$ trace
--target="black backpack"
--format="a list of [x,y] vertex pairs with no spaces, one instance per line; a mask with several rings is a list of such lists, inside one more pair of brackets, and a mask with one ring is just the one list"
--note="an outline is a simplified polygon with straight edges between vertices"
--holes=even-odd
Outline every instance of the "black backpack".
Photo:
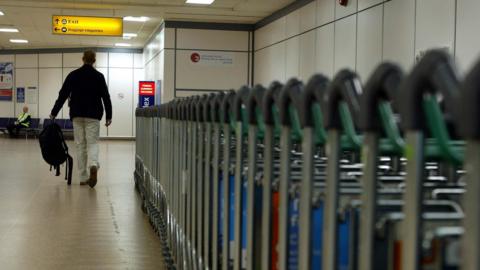
[[64,138],[63,133],[59,125],[55,123],[53,123],[44,127],[43,131],[39,134],[39,141],[43,158],[50,166],[50,171],[53,167],[56,171],[56,176],[60,176],[60,166],[66,162],[66,171],[65,180],[67,180],[68,185],[71,185],[72,178],[73,162],[73,158],[69,155],[68,148]]

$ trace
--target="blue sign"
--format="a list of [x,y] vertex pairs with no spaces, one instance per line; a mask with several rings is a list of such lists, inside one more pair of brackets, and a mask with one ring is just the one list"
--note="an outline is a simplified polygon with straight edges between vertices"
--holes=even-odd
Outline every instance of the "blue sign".
[[151,107],[149,106],[154,106],[155,101],[155,97],[153,96],[140,96],[140,108]]
[[25,103],[25,88],[21,87],[18,87],[17,90],[17,103]]

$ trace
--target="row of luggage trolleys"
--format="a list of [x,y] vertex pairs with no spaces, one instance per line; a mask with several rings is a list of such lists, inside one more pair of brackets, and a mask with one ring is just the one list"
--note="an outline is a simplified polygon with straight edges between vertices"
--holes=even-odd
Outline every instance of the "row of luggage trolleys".
[[137,137],[135,181],[152,224],[161,237],[166,264],[169,269],[296,269],[351,270],[480,269],[480,212],[479,207],[480,177],[480,65],[474,67],[462,82],[458,77],[450,56],[441,51],[431,51],[406,75],[395,64],[382,63],[363,86],[354,71],[342,70],[331,80],[321,75],[315,75],[305,84],[293,78],[285,84],[274,82],[267,89],[259,85],[252,88],[244,87],[239,90],[175,100],[165,105],[136,110]]

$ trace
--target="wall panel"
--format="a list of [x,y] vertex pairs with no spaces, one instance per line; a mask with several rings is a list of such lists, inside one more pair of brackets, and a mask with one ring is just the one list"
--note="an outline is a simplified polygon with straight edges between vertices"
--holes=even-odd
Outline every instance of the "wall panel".
[[39,67],[42,68],[61,68],[62,66],[62,55],[61,53],[57,53],[55,54],[40,54],[39,57]]
[[300,51],[300,38],[297,36],[286,41],[286,49],[285,56],[286,54],[285,69],[285,73],[286,79],[288,79],[294,77],[298,78],[300,73],[299,73]]
[[37,68],[38,66],[38,54],[18,54],[20,55],[16,55],[16,63],[15,67],[18,68]]
[[191,54],[198,51],[177,51],[176,65],[177,69],[176,85],[177,89],[199,89],[224,90],[232,88],[236,89],[243,85],[247,82],[248,72],[247,66],[248,58],[248,53],[238,52],[205,52],[205,53],[217,55],[225,55],[233,58],[233,64],[216,64],[202,63],[202,61],[195,63],[191,61]]
[[[24,87],[26,92],[27,87],[37,87],[38,90],[38,69],[36,68],[27,69],[26,67],[22,69],[16,69],[16,87]],[[16,102],[15,111],[15,116],[21,113],[24,105],[28,105],[30,114],[35,118],[38,117],[38,104],[31,104],[17,103],[15,97],[15,104]],[[14,91],[14,92],[16,96],[16,91]],[[37,95],[39,94],[37,90]]]
[[464,73],[469,69],[480,59],[480,35],[471,33],[477,33],[480,25],[480,18],[479,14],[480,6],[480,1],[476,0],[464,0],[458,1],[457,16],[457,26],[456,30],[457,36],[456,48],[455,49],[460,68]]
[[342,69],[347,68],[355,70],[356,64],[356,14],[355,16],[351,16],[336,22],[335,23],[335,56],[334,69],[335,73]]
[[382,60],[382,47],[383,39],[382,30],[383,10],[383,6],[377,6],[359,14],[358,17],[358,26],[357,49],[357,73],[365,83],[372,71],[379,65]]
[[[63,79],[62,68],[41,68],[39,71],[39,118],[48,118],[55,102],[58,96],[58,92],[59,92],[62,86]],[[63,115],[61,111],[59,115]]]
[[177,48],[199,50],[225,50],[248,51],[248,32],[244,31],[234,31],[212,30],[186,29],[177,29]]
[[334,24],[330,24],[316,30],[317,40],[315,59],[316,59],[316,72],[320,73],[326,76],[331,78],[333,76],[334,64],[334,55],[335,51],[334,44]]
[[454,53],[454,40],[455,0],[424,0],[420,1],[417,1],[416,14],[416,34],[415,53],[417,56],[420,52],[431,48],[440,47],[448,47],[450,52]]
[[109,73],[109,86],[113,109],[113,114],[112,125],[108,131],[108,136],[118,137],[133,136],[133,117],[132,113],[133,103],[133,94],[134,90],[133,83],[133,68],[110,68]]
[[299,78],[306,81],[315,73],[316,59],[315,53],[316,49],[316,31],[311,31],[301,36],[300,37],[300,50],[299,73]]

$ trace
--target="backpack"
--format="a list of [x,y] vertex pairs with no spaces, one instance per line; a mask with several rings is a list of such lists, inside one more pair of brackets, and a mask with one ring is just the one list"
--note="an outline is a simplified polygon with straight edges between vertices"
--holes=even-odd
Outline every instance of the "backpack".
[[39,134],[39,141],[42,154],[43,158],[50,166],[50,171],[53,167],[56,171],[56,176],[60,176],[60,166],[66,162],[66,169],[65,180],[67,180],[68,185],[71,185],[72,178],[73,162],[73,158],[69,155],[68,148],[64,138],[63,133],[59,125],[55,123],[53,123],[44,127],[43,131]]

